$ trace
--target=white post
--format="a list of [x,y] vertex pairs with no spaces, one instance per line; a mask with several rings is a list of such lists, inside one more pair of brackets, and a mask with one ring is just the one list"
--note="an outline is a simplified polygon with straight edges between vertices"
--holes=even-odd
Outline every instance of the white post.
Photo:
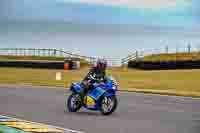
[[60,72],[56,72],[56,80],[62,80],[62,73]]

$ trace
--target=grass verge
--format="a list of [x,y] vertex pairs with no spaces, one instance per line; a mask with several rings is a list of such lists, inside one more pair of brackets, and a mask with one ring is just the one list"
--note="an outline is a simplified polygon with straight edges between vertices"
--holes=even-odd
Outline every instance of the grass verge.
[[[152,93],[170,95],[176,95],[187,96],[200,97],[200,70],[174,70],[152,71],[148,71],[136,70],[124,68],[113,68],[108,70],[108,73],[113,75],[117,81],[119,85],[121,91],[130,91],[139,92]],[[54,70],[42,69],[33,69],[11,68],[0,68],[0,83],[5,84],[29,84],[38,86],[54,86],[63,87],[65,83],[65,87],[69,86],[73,82],[78,82],[84,77],[88,70],[88,68],[84,68],[79,70],[73,71]],[[55,78],[56,72],[62,72],[63,78],[62,80],[56,82]]]

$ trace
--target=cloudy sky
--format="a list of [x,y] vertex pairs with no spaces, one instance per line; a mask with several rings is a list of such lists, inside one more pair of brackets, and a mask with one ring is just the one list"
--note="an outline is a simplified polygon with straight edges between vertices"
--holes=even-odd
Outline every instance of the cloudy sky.
[[42,20],[49,21],[70,22],[79,23],[89,23],[112,24],[140,24],[149,25],[180,26],[191,27],[198,26],[200,21],[200,10],[199,6],[200,2],[197,0],[0,0],[0,20],[21,20],[25,21],[29,20],[36,21]]
[[[175,49],[178,45],[181,48],[185,48],[185,45],[189,43],[196,45],[196,43],[200,49],[199,43],[200,29],[200,0],[0,0],[0,43],[1,43],[0,47],[22,47],[59,48],[57,49],[63,48],[68,51],[72,51],[78,54],[90,56],[111,56],[118,59],[127,56],[127,52],[130,53],[135,50],[158,48],[162,49],[167,45],[171,48]],[[108,25],[99,25],[97,26],[92,24],[110,24]],[[111,53],[110,48],[117,52]],[[6,30],[8,34],[4,34]],[[106,45],[107,49],[103,49]],[[161,44],[161,39],[163,43]]]
[[[154,9],[163,8],[173,7],[182,6],[186,6],[191,5],[191,1],[189,0],[72,0],[70,1],[75,2],[89,3],[98,4],[110,5],[117,6],[127,6],[131,8],[150,8]],[[64,2],[69,2],[70,0],[57,0],[57,1]]]

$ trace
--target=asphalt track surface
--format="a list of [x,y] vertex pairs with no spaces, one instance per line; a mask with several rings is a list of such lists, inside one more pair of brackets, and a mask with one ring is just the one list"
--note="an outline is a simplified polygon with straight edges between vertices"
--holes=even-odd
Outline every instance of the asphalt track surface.
[[195,99],[187,97],[163,96],[146,94],[130,93],[119,93],[119,105],[115,113],[110,116],[103,116],[98,112],[94,112],[83,109],[79,112],[75,113],[64,112],[64,102],[65,98],[64,94],[64,90],[61,88],[34,87],[28,86],[4,86],[0,85],[0,115],[4,115],[21,119],[48,124],[61,127],[80,131],[88,133],[200,133],[200,99]]

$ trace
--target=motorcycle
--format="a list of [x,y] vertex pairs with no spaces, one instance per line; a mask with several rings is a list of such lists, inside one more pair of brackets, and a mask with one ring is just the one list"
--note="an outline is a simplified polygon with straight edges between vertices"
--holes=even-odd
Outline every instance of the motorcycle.
[[[106,83],[94,83],[89,91],[84,95],[83,90],[81,86],[81,83],[72,83],[70,87],[71,95],[66,99],[65,104],[66,105],[69,112],[76,112],[82,108],[80,107],[83,107],[89,110],[98,111],[99,111],[104,115],[109,115],[113,113],[116,109],[118,104],[116,93],[118,91],[118,87],[115,80],[110,76],[109,78],[108,76]],[[89,77],[93,80],[95,80],[93,76]]]

